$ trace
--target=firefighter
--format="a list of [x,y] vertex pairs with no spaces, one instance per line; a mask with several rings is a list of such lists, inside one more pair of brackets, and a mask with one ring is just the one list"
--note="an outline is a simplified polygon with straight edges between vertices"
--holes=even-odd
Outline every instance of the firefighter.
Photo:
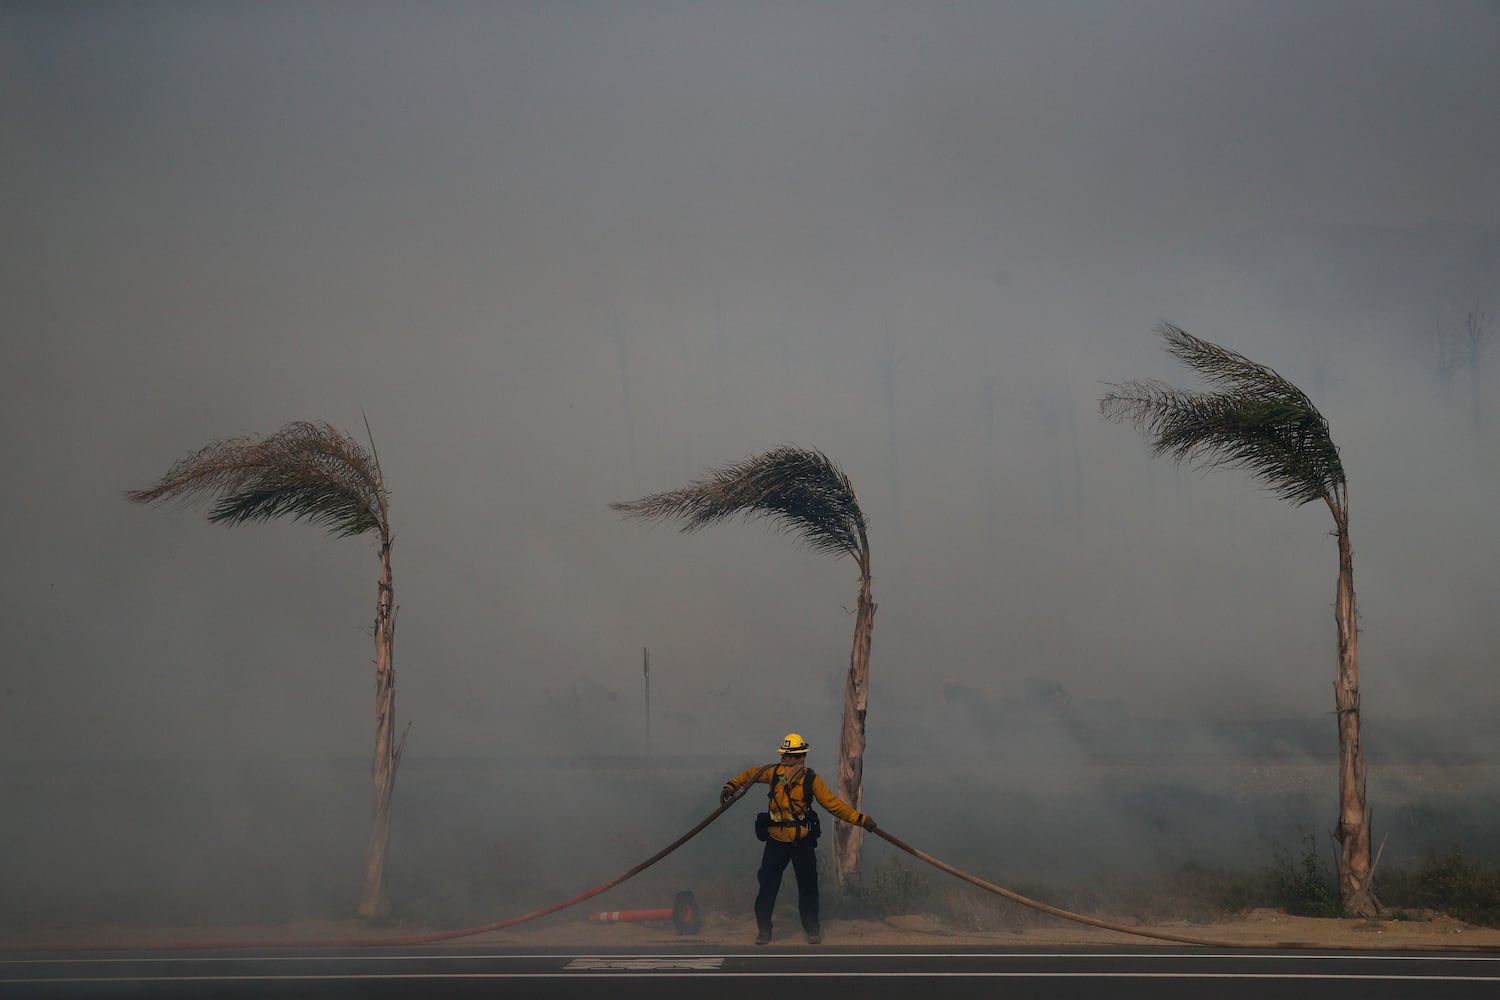
[[766,842],[758,874],[759,891],[754,906],[758,929],[755,945],[767,945],[772,939],[772,913],[785,868],[791,863],[798,883],[799,913],[808,944],[821,944],[818,886],[815,849],[820,831],[819,819],[812,806],[814,799],[837,819],[874,831],[877,823],[838,798],[818,775],[805,766],[809,746],[799,733],[789,733],[780,745],[780,763],[771,766],[750,768],[724,783],[719,800],[726,804],[740,789],[753,782],[770,784],[768,811],[757,818],[756,835]]

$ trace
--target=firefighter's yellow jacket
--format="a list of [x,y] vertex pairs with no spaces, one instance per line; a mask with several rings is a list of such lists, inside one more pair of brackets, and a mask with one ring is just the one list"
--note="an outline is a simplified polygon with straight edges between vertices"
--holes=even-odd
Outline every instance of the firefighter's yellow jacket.
[[[725,783],[725,790],[735,792],[750,783],[757,782],[771,785],[769,810],[772,822],[767,835],[772,839],[790,844],[808,836],[807,822],[800,822],[812,809],[811,803],[804,802],[804,766],[789,767],[778,764],[772,767],[751,767]],[[812,790],[815,798],[830,814],[845,822],[867,827],[867,817],[841,800],[830,790],[821,777],[814,772]]]

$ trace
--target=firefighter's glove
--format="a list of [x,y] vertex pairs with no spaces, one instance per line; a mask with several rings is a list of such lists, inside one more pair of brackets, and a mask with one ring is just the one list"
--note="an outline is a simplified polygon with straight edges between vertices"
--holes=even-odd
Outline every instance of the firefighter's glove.
[[725,784],[722,789],[719,798],[721,805],[728,804],[734,797],[736,789],[731,785]]
[[877,825],[875,821],[871,816],[866,815],[862,817],[861,826],[868,831],[874,831],[877,829]]

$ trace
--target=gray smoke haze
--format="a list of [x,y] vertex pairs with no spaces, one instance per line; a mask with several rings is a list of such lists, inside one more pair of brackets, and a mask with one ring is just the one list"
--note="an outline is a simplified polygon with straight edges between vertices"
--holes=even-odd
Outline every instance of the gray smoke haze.
[[[1052,727],[1024,727],[1027,677],[1063,686],[1080,718],[1117,720],[1130,752],[1239,749],[1238,724],[1301,719],[1332,743],[1334,545],[1326,510],[1284,506],[1237,472],[1175,469],[1095,411],[1105,382],[1146,376],[1186,382],[1150,331],[1163,318],[1274,367],[1308,391],[1329,419],[1349,471],[1369,750],[1497,751],[1491,513],[1499,471],[1493,368],[1480,369],[1478,421],[1467,374],[1439,377],[1422,344],[1479,304],[1500,324],[1499,7],[1481,2],[743,3],[0,3],[0,265],[4,666],[0,673],[0,753],[15,789],[52,788],[55,762],[281,761],[311,790],[272,811],[320,842],[362,845],[376,565],[372,545],[289,522],[224,530],[194,511],[143,510],[121,499],[209,440],[324,419],[359,436],[368,414],[393,499],[399,719],[413,721],[396,820],[484,844],[520,792],[488,770],[461,814],[423,778],[419,760],[631,755],[645,750],[641,647],[650,647],[653,749],[749,765],[794,728],[833,766],[857,572],[751,524],[690,535],[623,522],[607,508],[782,442],[822,448],[849,472],[870,520],[876,601],[866,802],[930,844],[959,844],[979,805],[932,830],[960,787],[1039,796],[1101,744]],[[190,801],[20,807],[24,858],[67,844],[86,854],[109,822],[143,845],[175,822],[244,841],[250,771],[227,788],[205,779]],[[631,834],[653,849],[711,806],[721,767],[659,792],[664,808]],[[617,809],[630,797],[606,781],[556,807],[561,824]],[[897,762],[911,750],[941,773],[930,803],[899,792]],[[1317,820],[1332,815],[1332,769],[1312,795]]]

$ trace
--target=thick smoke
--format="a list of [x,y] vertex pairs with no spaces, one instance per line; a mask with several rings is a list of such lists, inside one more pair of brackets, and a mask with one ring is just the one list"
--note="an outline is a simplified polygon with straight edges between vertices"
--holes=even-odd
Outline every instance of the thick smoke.
[[[1173,468],[1095,410],[1110,380],[1184,377],[1150,331],[1164,319],[1276,368],[1308,391],[1329,418],[1349,472],[1372,802],[1399,858],[1446,839],[1483,846],[1496,631],[1488,597],[1497,471],[1494,349],[1455,368],[1432,351],[1479,309],[1500,325],[1494,5],[1228,4],[1150,0],[1093,5],[640,3],[8,5],[0,18],[6,365],[0,368],[7,665],[0,674],[3,920],[279,918],[352,906],[366,823],[376,559],[366,539],[333,540],[300,523],[215,528],[197,511],[146,510],[121,499],[209,440],[312,418],[358,433],[368,415],[393,498],[399,719],[414,724],[397,789],[392,891],[406,913],[441,920],[551,897],[627,867],[705,814],[724,775],[764,758],[789,728],[814,741],[813,767],[833,770],[858,573],[753,523],[686,534],[621,521],[606,504],[678,485],[710,468],[786,441],[825,450],[852,476],[870,520],[876,601],[865,803],[900,835],[983,871],[1057,877],[1104,866],[1255,862],[1260,843],[1333,822],[1334,547],[1327,510],[1283,506],[1239,473]],[[747,868],[745,810],[685,854],[686,872]],[[641,652],[651,648],[650,769]]]

